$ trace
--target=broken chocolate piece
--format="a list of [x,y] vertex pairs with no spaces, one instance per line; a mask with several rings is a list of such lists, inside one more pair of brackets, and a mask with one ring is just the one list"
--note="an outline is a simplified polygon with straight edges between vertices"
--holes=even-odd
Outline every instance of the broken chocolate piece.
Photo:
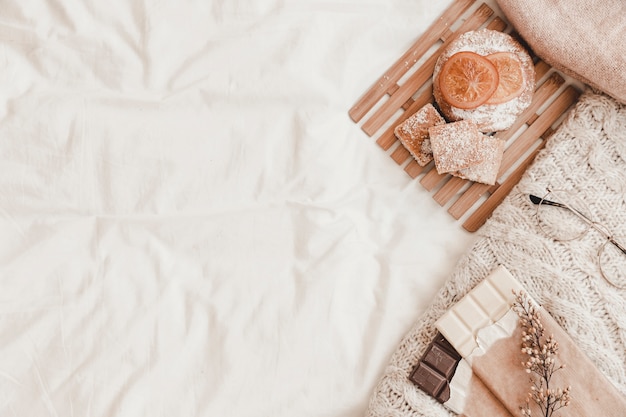
[[454,349],[450,343],[439,333],[427,348],[426,351],[410,376],[409,379],[421,389],[434,398],[443,403],[450,398],[450,390],[449,383],[452,378],[461,357]]

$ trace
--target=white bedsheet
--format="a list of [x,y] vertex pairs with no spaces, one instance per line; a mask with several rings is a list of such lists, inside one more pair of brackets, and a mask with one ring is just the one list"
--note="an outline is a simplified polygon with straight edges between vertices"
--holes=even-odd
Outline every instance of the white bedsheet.
[[426,307],[474,239],[347,117],[350,106],[449,4],[452,0],[107,0],[5,0],[0,5],[0,416],[41,417],[178,416],[226,416],[249,417],[362,416],[369,396],[401,337]]

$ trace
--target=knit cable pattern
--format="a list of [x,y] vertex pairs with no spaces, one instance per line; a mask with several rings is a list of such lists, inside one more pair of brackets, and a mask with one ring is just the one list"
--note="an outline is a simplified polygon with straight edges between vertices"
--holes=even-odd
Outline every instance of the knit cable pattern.
[[[528,193],[544,195],[546,186],[570,191],[587,203],[592,218],[607,227],[616,236],[626,236],[626,107],[609,97],[589,90],[585,92],[516,186],[479,232],[478,240],[459,262],[450,278],[441,289],[432,304],[400,342],[373,393],[366,413],[366,417],[446,417],[454,414],[422,392],[407,379],[436,332],[434,323],[449,307],[459,300],[498,265],[504,265],[525,287],[531,296],[549,312],[622,394],[626,394],[626,290],[615,289],[602,279],[596,253],[605,240],[598,232],[590,231],[580,239],[566,242],[556,242],[541,231],[536,221],[536,207],[528,200]],[[620,269],[626,271],[625,256]]]

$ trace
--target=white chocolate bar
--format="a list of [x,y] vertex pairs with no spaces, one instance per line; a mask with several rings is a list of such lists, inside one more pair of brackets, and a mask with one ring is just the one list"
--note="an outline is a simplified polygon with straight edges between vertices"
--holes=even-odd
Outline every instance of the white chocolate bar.
[[476,338],[479,330],[497,321],[505,315],[512,305],[515,297],[513,291],[519,292],[524,289],[519,283],[508,271],[505,267],[500,266],[495,269],[481,282],[445,313],[436,323],[436,327],[462,357],[467,358],[478,345]]

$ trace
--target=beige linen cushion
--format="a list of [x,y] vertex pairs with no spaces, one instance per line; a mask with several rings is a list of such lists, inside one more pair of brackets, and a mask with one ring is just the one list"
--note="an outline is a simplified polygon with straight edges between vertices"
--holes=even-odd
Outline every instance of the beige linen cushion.
[[536,54],[548,63],[570,76],[610,95],[621,102],[626,104],[626,0],[496,0],[507,18]]

